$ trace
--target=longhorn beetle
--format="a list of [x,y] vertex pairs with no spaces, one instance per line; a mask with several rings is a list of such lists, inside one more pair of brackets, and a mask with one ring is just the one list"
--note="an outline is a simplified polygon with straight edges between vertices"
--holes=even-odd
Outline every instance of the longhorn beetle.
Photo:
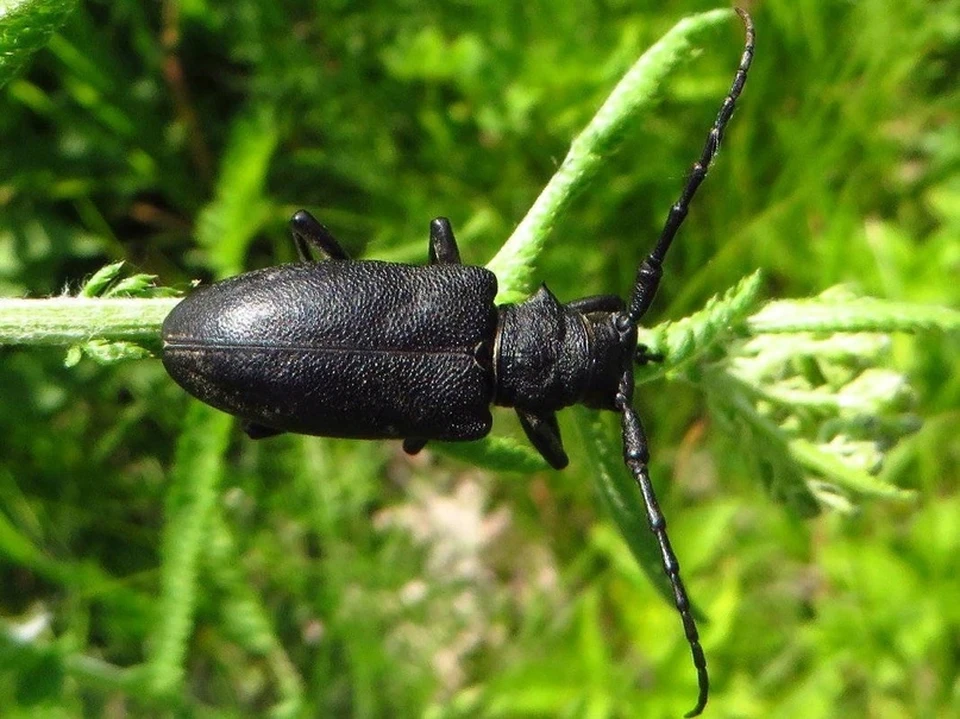
[[[576,404],[620,413],[624,460],[639,487],[698,673],[698,703],[686,716],[698,716],[706,704],[709,684],[706,662],[679,568],[648,473],[648,443],[634,405],[633,363],[654,359],[637,348],[637,325],[651,304],[661,278],[663,260],[714,157],[746,79],[754,52],[754,28],[749,14],[737,8],[746,30],[745,46],[735,78],[678,200],[672,207],[654,249],[640,264],[629,303],[614,295],[590,296],[561,304],[545,286],[521,304],[494,305],[498,279],[485,268],[462,265],[450,222],[441,216],[430,223],[429,266],[351,260],[327,228],[302,209],[291,218],[291,231],[301,262],[254,271],[204,287],[177,305],[163,323],[163,363],[172,378],[196,398],[242,419],[245,432],[256,440],[285,432],[363,439],[400,438],[407,453],[416,454],[431,440],[476,440],[491,430],[490,404],[515,408],[527,437],[550,465],[559,470],[567,465],[555,411]],[[311,258],[310,244],[327,256],[325,263]]]

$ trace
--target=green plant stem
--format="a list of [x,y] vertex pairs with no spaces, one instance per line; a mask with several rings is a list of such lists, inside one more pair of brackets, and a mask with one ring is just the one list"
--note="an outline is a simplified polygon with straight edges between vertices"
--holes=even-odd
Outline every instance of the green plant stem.
[[534,281],[535,262],[556,223],[574,199],[590,182],[607,161],[608,156],[630,122],[654,104],[657,91],[664,79],[683,58],[689,56],[693,47],[693,38],[701,32],[731,19],[734,11],[723,9],[706,12],[683,19],[639,58],[617,85],[587,126],[576,138],[563,162],[502,248],[488,264],[488,268],[496,274],[500,283],[497,302],[512,302],[528,295]]
[[68,346],[93,339],[138,342],[156,341],[163,320],[180,298],[115,299],[58,297],[46,299],[0,299],[0,345],[39,345]]

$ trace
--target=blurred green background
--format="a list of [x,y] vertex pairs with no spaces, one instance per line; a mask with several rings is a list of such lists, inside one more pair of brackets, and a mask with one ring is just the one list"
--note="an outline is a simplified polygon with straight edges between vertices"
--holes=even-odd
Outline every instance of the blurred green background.
[[[561,417],[572,464],[567,471],[493,475],[429,452],[408,459],[398,444],[286,437],[259,442],[192,404],[154,361],[63,368],[63,351],[0,347],[0,713],[4,716],[463,716],[676,717],[693,705],[696,681],[675,611],[659,599],[598,502],[579,434]],[[83,2],[0,96],[0,295],[41,297],[74,287],[105,263],[122,259],[173,287],[295,258],[285,221],[301,205],[316,213],[355,256],[424,263],[429,218],[450,216],[466,261],[483,265],[506,239],[610,89],[638,56],[685,15],[714,7],[709,2],[394,2],[137,1]],[[960,716],[960,340],[930,332],[894,338],[892,365],[910,377],[923,426],[890,456],[887,480],[919,492],[916,504],[867,503],[854,512],[801,519],[766,494],[740,444],[712,424],[697,387],[667,380],[642,386],[638,402],[654,448],[652,471],[690,593],[710,620],[701,627],[713,681],[709,717]],[[960,2],[923,0],[839,2],[768,0],[751,4],[758,32],[756,62],[721,153],[670,256],[652,321],[681,318],[758,267],[769,297],[808,297],[841,282],[877,297],[958,307],[960,296]],[[635,267],[654,238],[733,76],[743,32],[733,19],[664,85],[658,110],[642,118],[553,236],[538,269],[560,299],[630,288]],[[199,584],[166,587],[164,567],[186,557],[199,561]],[[181,501],[210,505],[203,525],[165,526]],[[191,446],[207,443],[215,462],[190,466]],[[503,411],[494,432],[515,435],[516,423]],[[165,665],[165,673],[145,671],[149,659]],[[47,3],[52,18],[72,4]],[[178,444],[180,483],[171,484]]]

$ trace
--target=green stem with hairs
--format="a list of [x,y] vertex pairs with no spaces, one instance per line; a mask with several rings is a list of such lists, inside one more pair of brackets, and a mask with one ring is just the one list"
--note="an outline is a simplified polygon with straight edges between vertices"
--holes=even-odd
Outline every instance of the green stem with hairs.
[[69,346],[94,339],[140,343],[156,342],[164,318],[180,300],[176,298],[116,298],[57,297],[46,299],[0,299],[0,345],[30,345]]

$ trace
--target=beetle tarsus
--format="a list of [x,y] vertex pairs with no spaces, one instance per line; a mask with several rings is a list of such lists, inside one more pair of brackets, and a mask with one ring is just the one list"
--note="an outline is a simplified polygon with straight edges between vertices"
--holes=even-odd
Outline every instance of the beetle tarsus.
[[298,255],[303,262],[316,262],[309,249],[309,245],[313,245],[331,259],[342,260],[349,259],[349,256],[329,230],[307,211],[301,209],[294,214],[289,224]]
[[458,248],[450,221],[444,217],[436,217],[430,223],[430,235],[429,258],[430,264],[462,264]]

